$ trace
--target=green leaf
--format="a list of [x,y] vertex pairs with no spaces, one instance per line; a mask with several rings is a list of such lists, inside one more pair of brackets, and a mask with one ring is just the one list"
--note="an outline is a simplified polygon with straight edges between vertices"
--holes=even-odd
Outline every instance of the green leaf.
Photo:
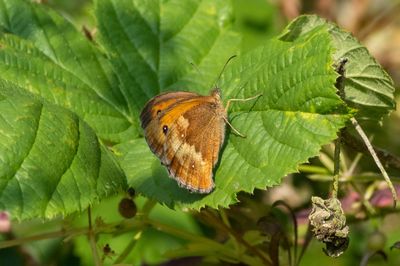
[[108,194],[115,193],[126,187],[126,179],[108,150],[99,142],[93,130],[73,113],[55,105],[43,102],[28,93],[21,93],[21,89],[1,81],[0,86],[0,144],[1,148],[0,153],[0,209],[9,211],[14,218],[27,219],[36,217],[49,218],[59,215],[64,215],[84,209]]
[[120,142],[125,136],[138,135],[137,123],[132,123],[133,119],[127,107],[128,101],[120,89],[117,77],[113,72],[110,64],[99,50],[93,45],[65,19],[41,5],[20,0],[0,0],[0,25],[7,34],[3,34],[0,39],[0,68],[1,78],[39,96],[48,101],[74,111],[91,126],[102,139],[113,142]]
[[346,102],[349,106],[358,110],[357,118],[362,119],[366,119],[379,120],[384,115],[395,109],[394,92],[394,84],[391,78],[373,57],[369,53],[367,49],[355,38],[350,33],[343,30],[331,23],[326,22],[325,20],[314,15],[315,16],[300,16],[292,22],[281,36],[282,40],[292,41],[318,26],[325,25],[329,27],[329,31],[332,37],[333,45],[335,49],[334,57],[335,63],[344,58],[349,59],[345,66],[345,96]]
[[137,116],[149,98],[164,91],[177,90],[192,90],[207,93],[213,84],[219,72],[228,58],[237,52],[242,37],[230,29],[230,20],[232,16],[232,7],[223,1],[168,1],[164,2],[154,1],[106,0],[96,0],[95,5],[95,13],[98,19],[99,35],[99,43],[106,48],[120,81],[122,89],[131,100],[129,101],[130,107]]
[[145,195],[154,198],[172,207],[186,207],[198,209],[207,205],[215,208],[219,206],[225,207],[236,202],[236,193],[240,191],[252,192],[256,188],[263,188],[278,184],[283,176],[296,171],[299,164],[305,162],[310,157],[317,155],[320,147],[335,138],[337,131],[349,117],[347,110],[337,95],[334,85],[337,76],[332,67],[330,39],[328,32],[324,27],[319,27],[292,42],[273,40],[263,46],[235,59],[227,68],[221,80],[221,87],[227,98],[247,98],[263,92],[262,97],[251,103],[235,103],[229,114],[231,122],[241,132],[247,135],[246,139],[229,133],[215,175],[216,189],[208,195],[192,194],[178,187],[175,181],[169,178],[158,160],[149,152],[144,139],[137,139],[117,145],[113,148],[116,155],[120,157],[121,164],[128,176],[129,184]]

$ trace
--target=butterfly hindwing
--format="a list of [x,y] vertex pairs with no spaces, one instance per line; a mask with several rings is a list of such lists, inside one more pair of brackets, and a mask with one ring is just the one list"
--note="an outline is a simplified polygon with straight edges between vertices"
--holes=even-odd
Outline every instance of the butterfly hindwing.
[[220,109],[217,108],[213,102],[207,102],[204,98],[201,104],[189,109],[180,116],[170,128],[164,146],[164,157],[162,160],[166,165],[169,171],[170,175],[178,181],[180,185],[192,191],[207,193],[211,191],[214,186],[213,179],[213,168],[218,160],[218,154],[224,139],[225,127],[225,123],[220,113]]

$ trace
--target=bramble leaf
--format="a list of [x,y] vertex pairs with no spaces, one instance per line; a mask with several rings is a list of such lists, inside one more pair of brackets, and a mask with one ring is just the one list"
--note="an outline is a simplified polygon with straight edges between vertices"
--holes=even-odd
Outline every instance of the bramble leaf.
[[315,15],[308,15],[299,17],[289,24],[287,29],[281,36],[281,40],[293,40],[313,29],[321,25],[324,25],[329,28],[329,32],[331,36],[335,50],[334,57],[335,63],[338,63],[340,59],[345,58],[349,61],[345,64],[345,95],[346,103],[351,107],[356,109],[357,113],[356,117],[363,120],[379,120],[386,114],[395,109],[394,91],[395,91],[393,80],[379,64],[369,53],[366,47],[363,46],[352,34],[341,29],[332,23],[329,23]]
[[126,177],[113,156],[99,140],[101,138],[108,142],[118,142],[125,133],[133,134],[134,128],[127,118],[124,100],[118,90],[118,83],[110,65],[101,52],[95,47],[64,18],[38,4],[19,0],[1,0],[0,5],[0,92],[1,96],[0,111],[0,147],[0,209],[7,209],[16,219],[49,218],[84,210],[91,204],[106,196],[117,193],[126,187]]
[[108,195],[113,194],[126,188],[126,180],[122,171],[109,151],[99,141],[93,130],[75,114],[61,107],[41,101],[29,93],[23,93],[22,89],[2,81],[0,85],[0,144],[1,148],[0,155],[0,209],[9,211],[16,218],[21,219],[38,218],[49,218],[60,215],[65,215],[86,209],[89,205]]

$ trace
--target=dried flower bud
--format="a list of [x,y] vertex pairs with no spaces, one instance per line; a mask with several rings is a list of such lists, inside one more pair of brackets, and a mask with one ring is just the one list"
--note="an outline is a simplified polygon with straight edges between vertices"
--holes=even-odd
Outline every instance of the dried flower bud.
[[324,200],[318,197],[312,197],[312,203],[313,205],[312,210],[309,216],[309,220],[315,237],[326,244],[326,249],[323,250],[329,257],[338,257],[347,249],[349,241],[348,235],[350,230],[346,224],[346,219],[339,200],[335,198]]
[[108,245],[110,244],[106,244],[103,248],[103,252],[104,254],[108,254],[112,252],[112,250],[110,246]]
[[111,257],[115,256],[115,251],[113,250],[112,249],[108,243],[103,246],[103,250],[102,261],[104,262],[106,258],[113,258]]
[[120,201],[119,206],[119,213],[125,218],[131,218],[135,216],[137,211],[137,208],[135,203],[132,199],[128,198],[124,198]]

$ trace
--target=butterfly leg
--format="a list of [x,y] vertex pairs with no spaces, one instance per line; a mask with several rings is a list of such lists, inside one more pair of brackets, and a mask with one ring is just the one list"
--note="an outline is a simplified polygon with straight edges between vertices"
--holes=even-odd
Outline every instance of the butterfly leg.
[[[262,96],[262,94],[259,94],[252,97],[243,99],[230,99],[228,100],[226,105],[225,108],[226,113],[228,113],[228,109],[230,105],[230,103],[235,101],[238,102],[243,102],[252,100]],[[228,120],[225,116],[223,119],[237,135],[243,138],[246,138],[246,136],[242,134],[236,129],[233,126]]]
[[228,112],[228,109],[231,103],[232,102],[236,101],[237,102],[242,102],[249,101],[255,99],[256,99],[262,96],[263,95],[262,93],[257,95],[256,95],[249,98],[241,99],[230,99],[228,100],[226,105],[225,107],[225,111]]
[[242,134],[236,129],[235,129],[231,123],[229,122],[227,118],[223,117],[224,121],[226,122],[235,133],[236,134],[241,137],[244,138],[246,138],[246,136]]

